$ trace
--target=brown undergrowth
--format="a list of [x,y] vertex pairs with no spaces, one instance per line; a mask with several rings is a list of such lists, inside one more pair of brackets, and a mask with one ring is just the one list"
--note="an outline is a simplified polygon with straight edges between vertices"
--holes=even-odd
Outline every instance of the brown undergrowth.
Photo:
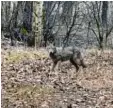
[[74,108],[112,108],[113,106],[113,52],[112,50],[108,50],[100,51],[96,49],[91,49],[87,50],[87,54],[85,58],[85,61],[87,65],[87,66],[86,70],[81,68],[79,72],[77,74],[74,67],[68,62],[64,62],[60,65],[62,65],[62,70],[60,70],[56,69],[55,72],[51,72],[51,67],[52,63],[45,49],[39,49],[38,51],[30,50],[32,49],[17,51],[12,49],[12,50],[8,49],[6,50],[2,49],[2,62],[1,67],[2,73],[1,71],[2,89],[2,108],[67,108],[69,104],[70,105]]

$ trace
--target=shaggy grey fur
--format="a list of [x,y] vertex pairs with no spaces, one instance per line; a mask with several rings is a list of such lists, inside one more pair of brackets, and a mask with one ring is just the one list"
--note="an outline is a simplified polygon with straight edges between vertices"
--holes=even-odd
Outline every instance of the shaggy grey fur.
[[53,63],[52,71],[53,71],[58,62],[61,61],[61,62],[69,60],[76,68],[76,72],[77,71],[79,70],[79,66],[83,66],[81,67],[86,68],[86,66],[83,59],[81,52],[77,49],[73,47],[66,47],[64,48],[60,47],[56,47],[52,45],[51,45],[47,47],[47,49],[49,53],[50,58],[52,59]]

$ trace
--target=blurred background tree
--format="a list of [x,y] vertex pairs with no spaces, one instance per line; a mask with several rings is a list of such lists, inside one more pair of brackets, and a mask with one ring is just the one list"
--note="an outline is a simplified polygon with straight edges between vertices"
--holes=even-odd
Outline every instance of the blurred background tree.
[[28,46],[35,46],[35,48],[42,46],[43,46],[47,47],[48,43],[53,43],[57,46],[67,46],[71,45],[74,46],[87,48],[89,47],[96,46],[101,49],[108,47],[109,47],[113,48],[113,36],[112,32],[113,28],[113,2],[107,1],[96,1],[92,2],[74,1],[39,1],[35,2],[29,1],[2,1],[1,4],[1,24],[2,38],[6,37],[11,39],[11,45],[16,45],[16,40],[21,41],[24,43],[26,42]]

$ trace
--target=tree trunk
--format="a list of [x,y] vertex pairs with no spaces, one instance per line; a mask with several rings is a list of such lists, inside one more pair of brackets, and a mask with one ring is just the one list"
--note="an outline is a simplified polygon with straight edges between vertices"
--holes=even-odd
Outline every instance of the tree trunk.
[[10,27],[11,41],[11,45],[14,46],[15,44],[14,30],[14,28],[17,28],[17,17],[20,4],[21,3],[17,2],[17,7],[16,4],[14,4],[12,16],[10,20],[9,27]]
[[32,30],[32,18],[33,6],[33,2],[31,1],[26,1],[25,4],[25,6],[23,14],[23,26],[27,31],[28,32],[30,33]]
[[9,27],[8,26],[11,16],[12,12],[11,11],[11,2],[9,1],[2,1],[1,4],[1,27],[2,31],[7,32],[5,31],[9,31]]
[[108,1],[103,1],[102,8],[102,16],[101,14],[102,20],[102,24],[105,28],[107,24],[107,17],[108,5]]
[[[102,26],[103,34],[106,34],[104,33],[108,32],[107,23],[107,15],[108,11],[107,13],[108,9],[108,1],[103,1],[102,8],[102,16],[101,14],[102,22]],[[107,46],[107,34],[105,37],[105,46]]]
[[33,33],[35,37],[35,48],[39,47],[41,42],[42,32],[42,26],[43,28],[42,23],[42,14],[43,2],[42,1],[38,2],[40,1],[34,1],[33,4],[33,20],[32,25]]

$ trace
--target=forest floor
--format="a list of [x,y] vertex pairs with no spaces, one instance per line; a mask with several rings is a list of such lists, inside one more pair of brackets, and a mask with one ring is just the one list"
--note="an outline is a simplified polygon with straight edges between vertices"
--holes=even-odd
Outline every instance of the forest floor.
[[2,47],[1,52],[1,67],[2,99],[2,108],[113,108],[113,51],[111,50],[106,50],[103,52],[100,51],[95,49],[87,50],[88,54],[85,58],[85,61],[87,65],[87,68],[85,69],[80,68],[79,72],[77,74],[75,68],[68,61],[61,64],[62,66],[62,70],[58,70],[57,67],[54,72],[51,72],[52,61],[51,60],[48,56],[48,54],[46,50],[42,48],[36,51],[34,49],[30,48],[24,49],[26,48],[17,48],[11,47],[7,49]]

